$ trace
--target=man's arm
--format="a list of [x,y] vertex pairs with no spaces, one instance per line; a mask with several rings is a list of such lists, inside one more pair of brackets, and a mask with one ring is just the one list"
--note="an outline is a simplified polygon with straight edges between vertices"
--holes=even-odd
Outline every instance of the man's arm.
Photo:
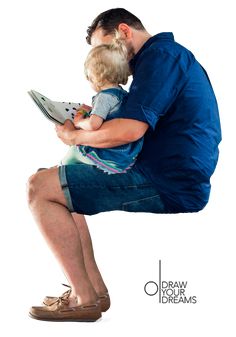
[[109,148],[114,147],[136,141],[144,135],[148,128],[148,124],[134,119],[128,119],[119,118],[105,121],[99,129],[95,131],[75,130],[73,123],[68,120],[61,126],[57,125],[56,129],[58,137],[67,145],[84,145],[93,147],[98,148]]
[[104,122],[98,130],[94,131],[76,130],[73,135],[73,144],[85,145],[98,148],[108,148],[117,146],[125,144],[136,141],[144,135],[148,128],[148,124],[146,123],[131,119],[127,119],[117,118]]

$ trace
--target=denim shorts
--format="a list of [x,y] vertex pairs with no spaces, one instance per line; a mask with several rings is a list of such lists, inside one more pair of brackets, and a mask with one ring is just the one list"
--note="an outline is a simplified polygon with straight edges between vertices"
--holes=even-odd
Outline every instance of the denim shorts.
[[135,165],[125,173],[111,174],[107,174],[95,166],[89,165],[82,163],[71,165],[59,165],[59,177],[62,189],[66,198],[68,209],[72,212],[88,215],[94,215],[99,213],[117,210],[131,212],[165,213],[165,207],[158,192],[153,183],[149,181]]

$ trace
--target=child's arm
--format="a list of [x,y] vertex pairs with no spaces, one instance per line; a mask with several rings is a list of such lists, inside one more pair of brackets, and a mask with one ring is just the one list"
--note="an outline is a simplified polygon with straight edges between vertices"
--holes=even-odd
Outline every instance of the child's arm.
[[92,110],[90,112],[90,116],[84,119],[81,116],[77,117],[78,113],[75,117],[74,120],[74,125],[78,128],[80,128],[87,131],[93,131],[98,130],[106,119],[110,111],[119,103],[118,98],[110,94],[105,94],[101,92],[94,97]]
[[102,117],[101,117],[97,115],[93,114],[91,116],[84,119],[85,118],[81,118],[78,120],[77,121],[75,116],[74,124],[75,126],[80,128],[84,130],[90,131],[94,131],[98,129],[99,129],[103,122],[104,121]]

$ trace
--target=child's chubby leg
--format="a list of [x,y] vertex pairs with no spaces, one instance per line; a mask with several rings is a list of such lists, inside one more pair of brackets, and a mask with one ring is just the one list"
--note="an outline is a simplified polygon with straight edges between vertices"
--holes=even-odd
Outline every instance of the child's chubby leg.
[[66,154],[62,159],[60,163],[62,165],[67,165],[76,164],[77,162],[77,161],[75,157],[75,150],[76,150],[74,145],[70,146]]
[[91,165],[95,165],[90,159],[82,155],[78,150],[76,146],[77,145],[71,145],[65,156],[62,160],[61,159],[60,165],[70,165],[83,163]]

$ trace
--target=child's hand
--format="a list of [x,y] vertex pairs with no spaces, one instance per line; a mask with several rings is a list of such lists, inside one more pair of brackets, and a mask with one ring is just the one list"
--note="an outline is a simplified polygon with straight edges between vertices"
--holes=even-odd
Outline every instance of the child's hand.
[[73,120],[74,125],[77,127],[78,127],[79,120],[80,122],[83,118],[84,120],[84,113],[83,113],[79,110],[78,110],[76,115],[75,116]]
[[91,111],[92,109],[93,108],[85,104],[83,104],[81,105],[79,110],[81,110],[81,109],[86,111],[87,112]]
[[84,120],[84,116],[85,116],[87,112],[91,111],[92,108],[89,106],[85,104],[82,104],[78,110],[77,109],[77,114],[75,116],[73,121],[75,126],[78,127],[79,127],[78,124],[83,118]]

